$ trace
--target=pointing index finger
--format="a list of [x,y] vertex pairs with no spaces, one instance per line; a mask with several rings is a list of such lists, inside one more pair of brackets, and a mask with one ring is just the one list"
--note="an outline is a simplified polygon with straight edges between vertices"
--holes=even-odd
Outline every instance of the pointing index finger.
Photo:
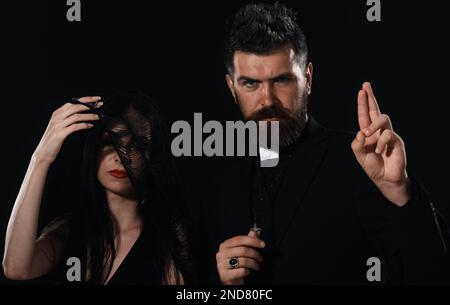
[[368,101],[369,113],[371,121],[374,121],[381,113],[376,99],[373,92],[370,82],[364,82],[362,87],[365,92],[366,92],[368,97]]
[[358,93],[358,99],[357,97],[358,105],[358,119],[360,130],[362,130],[368,127],[372,124],[372,121],[370,117],[369,112],[368,99],[366,91],[362,90],[361,89]]

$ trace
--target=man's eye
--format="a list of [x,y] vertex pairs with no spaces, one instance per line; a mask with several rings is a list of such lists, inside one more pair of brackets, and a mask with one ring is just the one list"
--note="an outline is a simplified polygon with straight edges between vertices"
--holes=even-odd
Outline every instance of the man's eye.
[[255,82],[257,81],[247,80],[243,82],[243,85],[248,88],[252,88],[256,86],[257,84],[257,82]]

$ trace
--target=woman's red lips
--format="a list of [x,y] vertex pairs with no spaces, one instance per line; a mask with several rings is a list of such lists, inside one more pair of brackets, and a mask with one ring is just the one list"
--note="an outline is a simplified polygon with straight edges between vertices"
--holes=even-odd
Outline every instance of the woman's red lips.
[[125,171],[119,170],[112,170],[107,172],[109,173],[109,174],[116,178],[123,178],[127,177],[127,175]]

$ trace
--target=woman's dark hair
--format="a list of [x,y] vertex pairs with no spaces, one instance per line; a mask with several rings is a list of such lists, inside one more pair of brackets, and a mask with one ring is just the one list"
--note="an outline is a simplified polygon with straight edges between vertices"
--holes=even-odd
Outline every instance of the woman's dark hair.
[[240,8],[227,22],[224,61],[229,73],[233,73],[233,56],[236,51],[248,52],[256,54],[266,54],[279,48],[285,45],[289,45],[293,48],[294,52],[302,67],[306,66],[308,54],[306,39],[303,32],[297,23],[295,12],[282,4],[276,2],[275,4],[261,3],[253,4],[249,4]]
[[[190,262],[185,231],[184,221],[178,211],[176,194],[179,190],[169,148],[169,136],[164,119],[155,102],[143,93],[136,91],[126,91],[114,95],[104,100],[104,105],[98,110],[92,110],[100,115],[100,121],[88,132],[84,148],[82,190],[81,202],[77,204],[70,218],[70,231],[66,248],[66,256],[78,256],[83,263],[82,275],[85,281],[95,284],[104,283],[110,273],[113,261],[116,255],[115,240],[115,228],[106,198],[104,188],[97,179],[98,155],[102,134],[106,132],[110,137],[135,190],[139,204],[138,209],[143,221],[143,234],[145,233],[147,243],[151,243],[150,258],[152,262],[153,270],[148,270],[150,278],[154,280],[154,284],[168,283],[169,272],[174,284],[190,283]],[[89,270],[89,279],[85,278],[86,270]],[[121,126],[120,131],[115,127]]]

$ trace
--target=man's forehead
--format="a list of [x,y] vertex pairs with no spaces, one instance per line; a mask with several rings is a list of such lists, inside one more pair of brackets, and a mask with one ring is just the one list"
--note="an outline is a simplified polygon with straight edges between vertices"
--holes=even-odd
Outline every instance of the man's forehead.
[[259,54],[241,51],[235,51],[233,59],[234,71],[235,77],[239,77],[242,75],[249,77],[273,77],[279,74],[288,73],[293,73],[298,65],[298,61],[295,58],[295,54],[291,47],[283,47],[269,53]]

